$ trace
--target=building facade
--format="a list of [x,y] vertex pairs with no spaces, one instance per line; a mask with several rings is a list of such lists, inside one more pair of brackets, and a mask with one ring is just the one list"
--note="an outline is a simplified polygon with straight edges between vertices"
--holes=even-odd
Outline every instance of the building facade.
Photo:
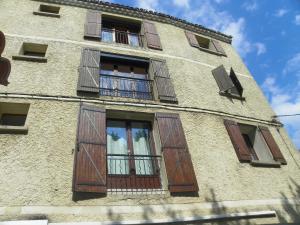
[[2,56],[11,61],[11,73],[6,84],[0,86],[0,224],[21,224],[20,220],[32,224],[157,224],[180,222],[184,224],[210,222],[218,224],[271,224],[300,222],[300,157],[281,123],[273,119],[274,113],[257,84],[231,43],[231,37],[195,24],[162,14],[115,4],[96,1],[66,0],[1,0],[0,5],[0,29],[5,35],[5,46]]

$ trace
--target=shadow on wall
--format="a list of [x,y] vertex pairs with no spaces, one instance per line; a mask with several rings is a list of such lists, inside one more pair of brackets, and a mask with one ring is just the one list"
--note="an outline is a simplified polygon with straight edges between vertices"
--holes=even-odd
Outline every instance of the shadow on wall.
[[290,221],[291,221],[295,224],[300,224],[300,186],[294,179],[290,178],[289,179],[289,189],[293,199],[298,199],[293,201],[289,201],[290,197],[289,199],[285,194],[281,192],[282,201],[282,205],[283,211],[278,211],[276,212],[279,220],[281,223],[286,224]]
[[[292,194],[289,198],[283,193],[281,193],[282,199],[282,212],[269,206],[269,210],[276,210],[277,218],[281,224],[300,224],[300,205],[294,204],[286,204],[289,203],[293,203],[288,201],[288,199],[293,198],[295,199],[300,198],[300,185],[294,180],[290,178],[290,183],[289,187]],[[199,217],[209,215],[224,215],[232,213],[246,213],[250,212],[244,209],[240,210],[229,210],[220,202],[219,202],[213,189],[210,189],[210,195],[205,198],[205,202],[213,203],[209,212],[204,215],[197,210],[198,209],[191,210],[192,217]],[[204,223],[194,222],[182,223],[178,222],[175,224],[211,224],[234,225],[245,225],[258,224],[257,221],[253,221],[254,217],[252,218],[250,217],[246,219],[241,219],[233,218],[235,219],[217,220],[211,220]],[[145,200],[144,198],[140,201],[140,205],[144,205],[144,209],[142,213],[143,219],[150,224],[153,220],[158,219],[155,211],[151,206],[147,205],[148,199],[152,199],[152,197],[147,195]],[[162,211],[170,218],[180,221],[184,217],[182,211],[176,211],[165,204],[161,203]],[[114,221],[115,222],[128,220],[121,214],[117,213],[113,210],[109,210],[107,215],[110,221]],[[103,197],[104,196],[97,196],[93,194],[93,196],[81,196],[75,200],[79,201],[87,199]],[[177,196],[172,198],[181,198]]]

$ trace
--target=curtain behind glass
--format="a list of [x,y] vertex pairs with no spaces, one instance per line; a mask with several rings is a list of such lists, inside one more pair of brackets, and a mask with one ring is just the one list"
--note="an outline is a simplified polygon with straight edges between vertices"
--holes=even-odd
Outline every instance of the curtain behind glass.
[[123,121],[107,121],[107,153],[110,154],[121,154],[125,156],[108,156],[108,174],[118,174],[120,175],[129,174],[129,170],[128,151],[127,140],[126,127],[126,123]]
[[151,157],[147,157],[147,156],[151,156],[150,141],[149,143],[150,138],[150,134],[148,126],[146,123],[138,122],[132,122],[132,137],[134,154],[137,155],[144,155],[146,156],[142,157],[135,156],[135,164],[136,174],[141,175],[152,175],[153,173],[153,160]]

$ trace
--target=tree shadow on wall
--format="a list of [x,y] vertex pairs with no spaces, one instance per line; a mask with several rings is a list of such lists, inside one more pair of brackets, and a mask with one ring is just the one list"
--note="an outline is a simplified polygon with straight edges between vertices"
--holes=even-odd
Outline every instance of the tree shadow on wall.
[[[282,197],[281,203],[283,210],[284,211],[278,211],[276,212],[279,220],[282,224],[300,224],[300,186],[293,178],[289,178],[289,189],[291,194],[292,192],[292,197],[289,198],[285,193],[281,192],[281,199]],[[289,218],[286,218],[288,214]],[[293,223],[288,223],[291,222]]]

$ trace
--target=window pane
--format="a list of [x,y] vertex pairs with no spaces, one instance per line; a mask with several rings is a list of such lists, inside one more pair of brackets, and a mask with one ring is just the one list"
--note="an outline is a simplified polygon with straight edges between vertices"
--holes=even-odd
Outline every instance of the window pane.
[[0,125],[17,126],[24,126],[25,124],[26,119],[26,115],[19,115],[7,114],[3,114],[0,121]]
[[149,127],[147,123],[137,122],[133,122],[132,125],[132,137],[134,154],[137,155],[144,155],[142,156],[135,156],[135,164],[136,174],[141,175],[149,175],[153,174],[153,159],[151,156],[150,141],[150,134]]
[[135,47],[139,46],[139,39],[137,34],[129,34],[129,44],[132,46],[137,46]]
[[102,41],[107,42],[113,42],[113,32],[109,30],[102,30]]
[[126,124],[124,121],[107,121],[107,153],[110,154],[121,154],[118,156],[109,156],[108,154],[108,174],[129,174],[129,170],[128,151],[127,143]]

